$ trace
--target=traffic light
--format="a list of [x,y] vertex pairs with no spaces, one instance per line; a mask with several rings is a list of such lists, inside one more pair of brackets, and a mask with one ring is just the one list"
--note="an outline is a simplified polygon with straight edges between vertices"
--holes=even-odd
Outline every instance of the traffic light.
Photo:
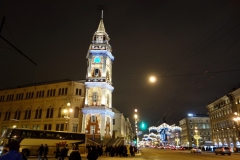
[[140,128],[144,130],[145,128],[146,130],[147,126],[145,122],[141,122]]

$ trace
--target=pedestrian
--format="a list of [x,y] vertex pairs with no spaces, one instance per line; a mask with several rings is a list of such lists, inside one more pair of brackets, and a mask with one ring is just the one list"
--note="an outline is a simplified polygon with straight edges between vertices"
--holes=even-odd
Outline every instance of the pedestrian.
[[97,160],[98,156],[98,152],[96,150],[95,146],[92,146],[90,149],[90,151],[87,156],[87,159],[90,160]]
[[3,155],[8,152],[9,152],[9,144],[5,144],[3,149],[1,155]]
[[43,160],[45,159],[48,160],[47,156],[49,149],[48,150],[48,146],[49,145],[45,144],[43,154],[44,155]]
[[78,147],[75,146],[70,154],[69,159],[70,160],[81,160],[81,156],[79,151],[78,148]]
[[55,155],[56,153],[55,158],[58,159],[60,152],[60,147],[58,143],[56,146],[56,148]]
[[61,160],[65,160],[64,159],[66,156],[68,151],[66,147],[65,146],[61,149],[60,154]]
[[42,160],[42,156],[44,149],[43,144],[41,144],[37,151],[38,153],[38,160]]
[[23,160],[22,154],[20,153],[19,152],[20,145],[19,145],[18,141],[13,140],[10,144],[9,147],[9,152],[6,153],[0,157],[0,160]]

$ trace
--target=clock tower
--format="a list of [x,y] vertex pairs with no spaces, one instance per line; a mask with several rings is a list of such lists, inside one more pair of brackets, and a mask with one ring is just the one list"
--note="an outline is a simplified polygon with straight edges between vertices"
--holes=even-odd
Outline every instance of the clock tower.
[[109,43],[110,38],[109,37],[105,30],[103,19],[101,19],[97,30],[94,34],[86,57],[87,59],[87,69],[85,87],[86,85],[86,92],[85,99],[84,108],[82,108],[83,115],[82,126],[82,131],[86,134],[88,138],[92,138],[94,140],[103,140],[103,138],[111,138],[113,129],[112,121],[114,114],[112,110],[112,93],[114,89],[112,85],[112,63],[114,59],[112,53],[112,49]]

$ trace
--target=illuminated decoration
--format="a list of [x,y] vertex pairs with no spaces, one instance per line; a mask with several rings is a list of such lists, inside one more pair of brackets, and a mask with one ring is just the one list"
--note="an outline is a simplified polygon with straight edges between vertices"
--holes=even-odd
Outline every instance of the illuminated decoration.
[[99,114],[103,116],[110,115],[108,116],[114,117],[114,112],[112,112],[112,110],[106,107],[102,107],[88,106],[90,107],[86,107],[82,108],[83,115],[84,114]]
[[191,117],[194,115],[190,113],[189,112],[188,116]]
[[[142,140],[147,141],[158,142],[158,141],[164,144],[165,145],[167,143],[168,139],[167,137],[170,137],[173,132],[182,131],[182,128],[178,126],[172,125],[171,126],[166,123],[162,123],[160,126],[156,127],[155,126],[149,127],[149,132],[150,132],[152,133],[148,134],[143,135],[143,136]],[[156,132],[156,134],[154,133],[151,132]]]
[[86,88],[90,88],[97,87],[105,88],[111,91],[111,93],[114,89],[114,87],[113,87],[107,83],[92,82],[85,82]]
[[110,51],[106,50],[90,50],[89,52],[94,56],[103,56],[107,55],[113,62],[114,58]]
[[94,59],[95,64],[96,63],[100,63],[101,62],[101,58],[98,56],[97,55]]

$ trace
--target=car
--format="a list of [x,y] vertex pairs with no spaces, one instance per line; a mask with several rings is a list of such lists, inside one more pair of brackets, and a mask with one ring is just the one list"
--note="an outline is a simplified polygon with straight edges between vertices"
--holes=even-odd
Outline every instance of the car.
[[176,149],[180,150],[185,150],[185,148],[183,147],[180,147]]
[[228,154],[230,157],[231,153],[230,148],[228,147],[219,147],[215,149],[215,153],[216,155],[220,154],[223,155]]
[[202,150],[198,148],[192,148],[191,151],[191,153],[197,153],[201,154]]

